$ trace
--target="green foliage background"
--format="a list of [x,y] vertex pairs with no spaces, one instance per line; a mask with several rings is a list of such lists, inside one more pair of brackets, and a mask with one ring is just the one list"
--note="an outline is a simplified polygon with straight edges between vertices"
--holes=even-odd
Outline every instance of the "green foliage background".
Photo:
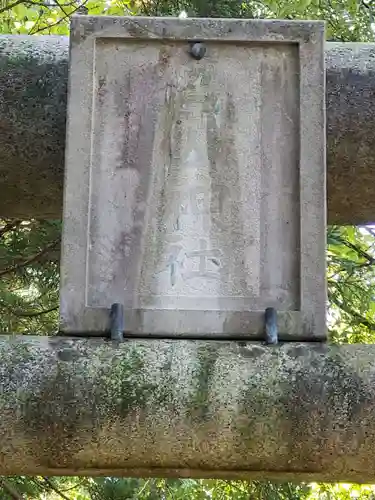
[[[184,10],[189,16],[218,17],[310,19],[324,19],[327,23],[327,39],[339,41],[374,41],[375,0],[107,0],[0,0],[0,34],[65,35],[69,34],[69,18],[75,12],[80,11],[95,15],[178,15]],[[375,499],[375,488],[370,485],[278,484],[267,482],[251,482],[183,479],[179,480],[108,478],[95,478],[0,477],[0,499],[9,500],[32,499],[98,500],[147,499],[179,500],[184,499],[242,500],[275,499]],[[61,227],[60,221],[0,219],[0,331],[5,333],[50,335],[56,333],[58,322],[58,302],[59,270],[58,251]],[[330,340],[337,343],[373,343],[375,338],[375,227],[330,227],[327,236],[328,263],[327,274],[330,307],[329,312]]]

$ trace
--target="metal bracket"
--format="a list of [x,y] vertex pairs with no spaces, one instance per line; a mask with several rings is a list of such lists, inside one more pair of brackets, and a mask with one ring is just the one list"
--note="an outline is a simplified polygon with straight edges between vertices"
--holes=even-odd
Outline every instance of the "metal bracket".
[[265,309],[265,338],[266,344],[274,344],[272,345],[278,344],[278,338],[277,317],[277,313],[276,308],[270,307]]
[[125,322],[124,317],[124,309],[123,305],[118,303],[114,303],[111,307],[110,312],[110,336],[111,340],[119,341],[123,341],[124,339]]

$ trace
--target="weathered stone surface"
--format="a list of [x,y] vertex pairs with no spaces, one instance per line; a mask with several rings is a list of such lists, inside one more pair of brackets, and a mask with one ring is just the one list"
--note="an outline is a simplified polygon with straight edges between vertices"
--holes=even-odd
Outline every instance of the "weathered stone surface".
[[[69,47],[68,38],[55,36],[0,36],[0,168],[0,215],[5,216],[38,217],[60,218],[61,214],[65,140],[66,100]],[[375,103],[372,97],[375,91],[375,44],[346,44],[326,43],[327,84],[327,101],[328,223],[363,223],[375,220],[375,185],[374,181],[375,159],[373,148],[375,141]]]
[[0,474],[26,474],[147,475],[189,477],[271,477],[300,480],[375,481],[375,345],[336,346],[289,343],[275,347],[266,347],[258,343],[144,340],[130,340],[119,344],[97,339],[80,339],[0,336]]
[[0,36],[0,189],[2,193],[0,204],[0,215],[5,216],[44,217],[59,218],[62,206],[62,195],[65,141],[66,101],[68,66],[68,38],[54,36],[32,37],[26,36]]
[[[120,303],[133,314],[126,314],[130,334],[189,335],[260,335],[266,307],[275,307],[284,317],[279,326],[280,334],[308,338],[324,336],[326,303],[325,116],[324,22],[217,19],[190,19],[135,17],[73,16],[71,27],[70,69],[65,186],[65,199],[60,314],[64,333],[105,330],[111,303]],[[200,61],[190,56],[190,39],[205,39],[206,54]]]

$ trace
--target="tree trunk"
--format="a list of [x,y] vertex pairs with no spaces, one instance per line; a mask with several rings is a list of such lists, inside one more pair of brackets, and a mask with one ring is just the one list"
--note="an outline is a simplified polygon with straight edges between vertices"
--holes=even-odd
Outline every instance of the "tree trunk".
[[257,478],[277,478],[285,480],[375,481],[375,345],[333,346],[315,343],[287,343],[277,346],[265,346],[260,343],[172,340],[130,340],[119,344],[100,339],[72,339],[54,337],[0,336],[0,475],[86,475]]
[[[24,217],[61,218],[66,115],[66,100],[69,48],[68,38],[59,36],[0,36],[0,192],[0,215],[6,217]],[[327,43],[326,57],[327,65],[327,93],[328,223],[361,224],[375,221],[375,99],[375,45],[365,44],[345,44]]]

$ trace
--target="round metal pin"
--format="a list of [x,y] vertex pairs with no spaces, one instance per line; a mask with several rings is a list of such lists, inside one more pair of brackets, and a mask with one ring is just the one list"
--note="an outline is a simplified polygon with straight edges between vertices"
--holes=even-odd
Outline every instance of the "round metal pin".
[[197,60],[201,60],[204,56],[206,52],[206,47],[204,43],[200,42],[191,42],[190,45],[189,49],[189,53],[193,58]]

